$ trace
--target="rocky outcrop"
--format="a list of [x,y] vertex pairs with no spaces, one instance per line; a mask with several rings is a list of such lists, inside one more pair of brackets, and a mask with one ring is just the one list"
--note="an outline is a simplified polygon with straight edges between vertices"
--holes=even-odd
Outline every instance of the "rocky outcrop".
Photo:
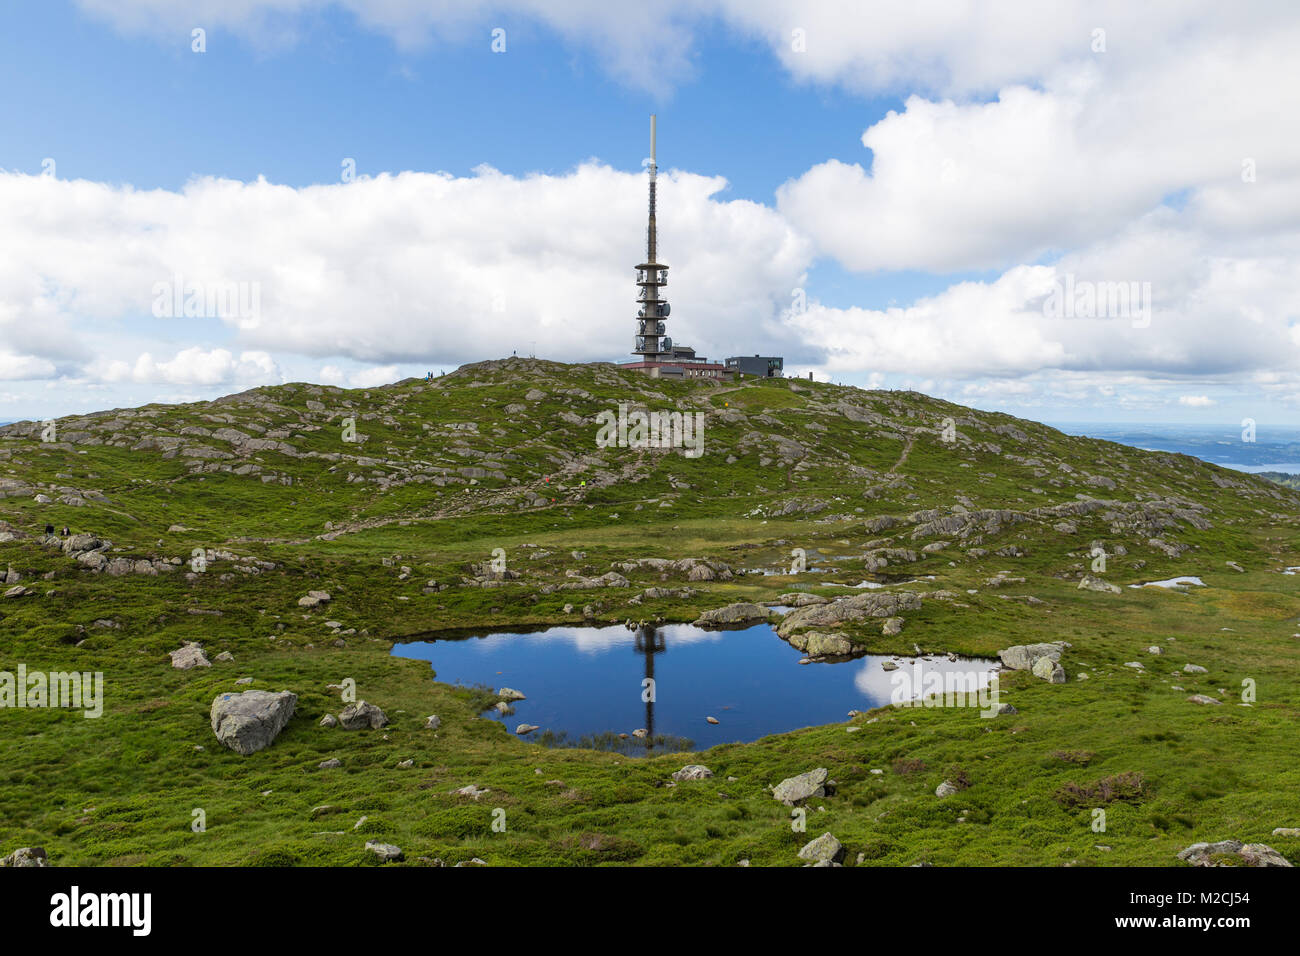
[[827,632],[808,630],[786,637],[785,640],[792,646],[813,658],[850,656],[858,649],[848,636],[837,632]]
[[839,599],[826,603],[797,608],[785,615],[777,629],[779,636],[788,639],[797,629],[835,627],[848,622],[874,617],[879,618],[898,617],[903,610],[919,610],[922,605],[921,595],[912,592],[875,591]]
[[786,606],[795,608],[808,606],[816,604],[825,604],[830,602],[828,598],[805,592],[792,592],[779,595],[776,603]]
[[[1239,841],[1230,839],[1214,843],[1199,843],[1191,845],[1177,854],[1178,859],[1191,865],[1201,867],[1243,865],[1254,867],[1292,867],[1291,863],[1273,848],[1263,844],[1243,844]],[[1238,857],[1237,861],[1216,858],[1231,857]]]
[[705,612],[694,622],[695,626],[706,627],[715,627],[748,623],[767,620],[773,613],[770,609],[755,604],[739,602]]
[[269,746],[292,718],[298,698],[296,694],[286,691],[275,693],[257,690],[251,690],[238,694],[229,693],[216,696],[211,706],[210,713],[211,727],[218,740],[226,747],[241,755],[249,755]]

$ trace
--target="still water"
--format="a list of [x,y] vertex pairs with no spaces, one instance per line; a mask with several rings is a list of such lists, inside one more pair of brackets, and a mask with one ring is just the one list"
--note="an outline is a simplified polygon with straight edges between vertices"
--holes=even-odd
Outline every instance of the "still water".
[[[594,627],[554,627],[529,633],[486,633],[395,645],[394,655],[430,661],[439,682],[514,688],[527,696],[508,717],[489,710],[483,716],[501,720],[512,733],[521,722],[540,726],[534,737],[548,733],[566,735],[569,742],[603,733],[630,734],[636,729],[692,740],[698,750],[725,742],[751,741],[766,735],[846,720],[848,710],[865,710],[890,703],[900,671],[885,671],[884,662],[902,662],[901,672],[915,674],[911,659],[874,655],[832,663],[799,664],[803,654],[778,638],[767,623],[739,630],[705,630],[686,623],[632,631],[621,625]],[[919,663],[925,671],[975,673],[982,687],[995,661],[936,657]],[[645,678],[654,678],[655,701],[642,701]]]

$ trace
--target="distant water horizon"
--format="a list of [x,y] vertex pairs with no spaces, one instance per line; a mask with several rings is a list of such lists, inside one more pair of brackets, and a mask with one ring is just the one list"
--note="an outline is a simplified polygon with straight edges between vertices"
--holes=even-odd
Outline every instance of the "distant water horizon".
[[1186,454],[1220,466],[1248,473],[1275,471],[1290,474],[1300,474],[1300,428],[1260,424],[1256,426],[1252,441],[1243,440],[1244,429],[1239,423],[1207,424],[1159,423],[1045,422],[1050,426],[1070,435],[1111,441],[1145,450]]

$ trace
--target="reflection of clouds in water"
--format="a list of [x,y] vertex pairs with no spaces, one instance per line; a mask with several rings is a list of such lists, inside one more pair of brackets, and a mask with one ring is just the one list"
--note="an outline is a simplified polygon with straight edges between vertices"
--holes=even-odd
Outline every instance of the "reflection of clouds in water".
[[[520,640],[535,644],[567,643],[580,653],[594,655],[618,649],[631,648],[635,641],[635,632],[622,625],[611,625],[595,627],[554,627],[538,632],[523,634],[496,634],[474,639],[476,649],[485,653],[499,650],[501,641]],[[721,632],[707,631],[690,624],[675,624],[660,626],[668,647],[721,640]],[[489,647],[490,640],[498,642]]]
[[900,699],[916,699],[938,692],[935,682],[938,678],[929,675],[962,675],[966,677],[959,685],[950,683],[946,677],[943,689],[955,689],[959,686],[974,691],[986,687],[996,662],[964,659],[953,662],[946,659],[927,661],[909,659],[901,662],[895,671],[884,671],[881,664],[891,657],[868,657],[854,677],[854,687],[877,706],[890,703],[897,687],[901,686]]

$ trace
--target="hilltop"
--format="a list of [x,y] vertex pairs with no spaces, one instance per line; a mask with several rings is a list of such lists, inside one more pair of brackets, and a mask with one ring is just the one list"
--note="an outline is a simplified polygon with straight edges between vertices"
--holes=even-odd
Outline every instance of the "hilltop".
[[[102,720],[51,710],[4,711],[0,850],[42,843],[56,862],[372,863],[360,836],[403,845],[407,858],[508,862],[791,863],[803,842],[764,787],[826,765],[837,783],[818,818],[867,863],[1171,863],[1176,850],[1198,840],[1266,841],[1296,861],[1300,839],[1270,836],[1271,828],[1300,826],[1291,740],[1300,696],[1300,598],[1285,568],[1300,565],[1300,491],[1190,458],[1067,435],[1044,425],[920,395],[783,379],[718,384],[653,380],[609,366],[511,359],[471,364],[443,377],[362,390],[300,384],[258,388],[209,402],[124,409],[0,428],[0,643],[5,659],[36,668],[104,671],[108,697]],[[956,709],[884,710],[829,726],[718,748],[697,757],[734,784],[663,786],[681,755],[642,759],[525,744],[477,715],[489,701],[474,691],[429,681],[427,666],[387,656],[394,639],[469,626],[689,620],[736,602],[768,603],[806,591],[813,606],[785,616],[780,636],[811,653],[994,653],[1009,646],[1062,640],[1065,685],[1012,671],[1002,685],[1020,713],[988,723]],[[297,714],[272,747],[246,758],[220,748],[206,724],[209,703],[243,676],[256,688],[297,692]],[[597,446],[598,418],[622,410],[701,415],[703,451]],[[348,676],[393,719],[383,734],[332,734],[316,724],[340,702],[329,686]],[[862,613],[830,585],[907,579],[906,599]],[[1089,832],[1089,793],[1139,779],[1113,806],[1106,837]],[[489,787],[519,824],[493,834],[487,804],[447,792],[473,783]],[[234,660],[176,671],[166,656],[188,640]],[[312,819],[323,804],[367,819],[354,839]],[[1207,585],[1185,592],[1128,586],[1189,574]],[[210,832],[190,838],[192,808],[207,807]],[[936,785],[955,776],[971,784],[949,798],[934,797]],[[345,769],[328,778],[317,762],[343,754]],[[416,715],[440,714],[436,736]],[[797,548],[809,569],[788,574]],[[1247,679],[1258,696],[1236,707]]]

